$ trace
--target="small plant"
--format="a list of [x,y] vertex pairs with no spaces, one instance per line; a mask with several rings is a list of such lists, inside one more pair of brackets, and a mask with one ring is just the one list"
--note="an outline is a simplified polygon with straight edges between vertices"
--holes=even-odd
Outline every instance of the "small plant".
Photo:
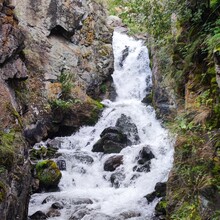
[[65,101],[61,99],[57,99],[50,101],[51,108],[53,109],[57,109],[66,110],[72,107],[74,103],[74,101],[72,100]]
[[72,89],[74,85],[73,82],[73,75],[70,73],[66,72],[62,72],[58,80],[60,81],[61,85],[62,92],[61,97],[61,98],[65,100],[70,98],[71,93],[71,89]]

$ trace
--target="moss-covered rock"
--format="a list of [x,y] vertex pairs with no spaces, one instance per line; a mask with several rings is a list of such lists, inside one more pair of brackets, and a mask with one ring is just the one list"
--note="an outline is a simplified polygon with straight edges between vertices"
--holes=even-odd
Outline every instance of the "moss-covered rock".
[[53,187],[57,187],[62,176],[62,175],[57,165],[54,161],[50,160],[42,160],[44,161],[39,161],[36,166],[37,179],[38,178],[40,182],[40,184],[41,186],[46,188]]

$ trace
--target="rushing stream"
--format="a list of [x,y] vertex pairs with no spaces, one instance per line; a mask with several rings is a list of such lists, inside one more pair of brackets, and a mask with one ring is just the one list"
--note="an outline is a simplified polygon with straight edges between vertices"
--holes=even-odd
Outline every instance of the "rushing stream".
[[[61,216],[48,218],[58,220],[80,219],[87,220],[110,220],[124,219],[149,220],[151,219],[157,200],[149,204],[144,196],[154,191],[156,183],[166,181],[172,165],[173,155],[173,151],[172,140],[169,136],[168,131],[163,128],[155,117],[155,112],[152,107],[141,102],[151,88],[151,72],[149,65],[148,51],[141,41],[137,41],[125,35],[115,32],[113,38],[113,44],[115,63],[115,70],[113,76],[114,83],[117,94],[116,100],[112,102],[108,100],[103,101],[106,107],[97,123],[94,127],[88,126],[83,127],[76,133],[69,137],[64,137],[59,151],[66,162],[67,170],[62,172],[62,178],[59,185],[60,192],[41,193],[32,195],[29,208],[30,215],[39,210],[47,212],[53,202],[61,202],[65,208],[60,210]],[[120,153],[106,154],[99,152],[92,152],[94,144],[100,139],[100,135],[105,128],[114,127],[119,123],[124,124],[123,130],[129,139],[127,146],[122,149]],[[115,155],[123,155],[123,163],[113,171],[104,171],[104,165],[107,159]],[[143,149],[148,149],[154,156],[147,162],[140,162],[140,155]],[[47,203],[41,204],[46,197],[49,198]]]

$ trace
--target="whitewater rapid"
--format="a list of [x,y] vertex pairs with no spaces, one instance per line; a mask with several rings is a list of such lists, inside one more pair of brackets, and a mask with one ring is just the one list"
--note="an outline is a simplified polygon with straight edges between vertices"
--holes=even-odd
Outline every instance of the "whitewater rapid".
[[[154,191],[156,183],[166,181],[173,162],[173,140],[170,136],[168,131],[161,126],[160,122],[156,119],[154,109],[149,105],[144,104],[141,102],[150,90],[152,85],[151,74],[149,63],[148,51],[141,41],[136,40],[123,34],[115,32],[113,36],[114,66],[113,80],[117,96],[115,101],[103,100],[103,104],[106,106],[99,120],[95,126],[84,126],[77,132],[69,137],[62,138],[62,142],[59,151],[63,155],[59,158],[66,160],[67,170],[62,172],[62,178],[59,185],[60,192],[40,193],[32,195],[29,207],[29,216],[39,210],[47,212],[53,202],[62,202],[64,208],[60,210],[61,216],[57,217],[47,218],[50,220],[69,220],[73,213],[80,209],[85,211],[86,215],[78,219],[89,220],[125,219],[121,213],[132,212],[139,213],[139,216],[128,219],[143,220],[150,220],[153,215],[154,210],[157,200],[149,204],[144,196]],[[113,172],[104,171],[103,167],[106,160],[113,155],[118,155],[118,154],[107,154],[92,152],[93,146],[100,138],[100,135],[105,128],[114,127],[122,114],[130,118],[132,122],[136,125],[138,132],[139,142],[126,147],[119,154],[123,156],[123,164],[116,168],[116,172],[120,173],[125,177],[120,180],[119,187],[114,187],[110,180]],[[155,157],[151,161],[150,168],[150,172],[137,172],[134,168],[137,164],[137,158],[141,150],[146,146],[150,148]],[[75,155],[88,156],[94,159],[92,163],[80,162]],[[45,205],[41,203],[48,196],[52,197]],[[74,202],[82,200],[81,204]]]

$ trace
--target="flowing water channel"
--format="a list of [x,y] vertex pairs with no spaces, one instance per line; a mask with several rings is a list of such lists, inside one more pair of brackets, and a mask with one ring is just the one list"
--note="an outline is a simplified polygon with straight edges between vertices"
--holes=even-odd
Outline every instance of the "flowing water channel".
[[[125,35],[115,32],[113,38],[113,45],[115,64],[114,63],[115,70],[112,76],[117,94],[116,101],[104,100],[105,108],[99,120],[95,126],[87,126],[83,127],[76,133],[69,137],[62,138],[62,142],[59,151],[66,162],[67,170],[62,172],[62,178],[59,185],[60,192],[41,193],[32,195],[29,207],[29,216],[39,210],[47,212],[53,202],[59,202],[63,204],[64,208],[60,210],[61,216],[48,218],[58,220],[80,219],[87,220],[113,220],[122,219],[150,220],[152,216],[157,200],[149,204],[144,196],[154,191],[156,183],[166,181],[172,165],[173,155],[173,142],[169,135],[168,131],[161,126],[160,122],[156,119],[154,109],[150,106],[141,102],[151,88],[151,71],[149,67],[149,62],[148,51],[141,41],[137,41]],[[128,146],[124,147],[119,153],[107,154],[100,152],[92,152],[94,144],[100,139],[100,135],[105,128],[114,127],[120,122],[124,124],[123,130],[129,138]],[[122,164],[113,171],[104,171],[104,162],[114,155],[122,155]],[[148,149],[154,156],[147,164],[139,163],[141,153],[144,149]],[[42,204],[42,200],[48,198],[46,203]]]

